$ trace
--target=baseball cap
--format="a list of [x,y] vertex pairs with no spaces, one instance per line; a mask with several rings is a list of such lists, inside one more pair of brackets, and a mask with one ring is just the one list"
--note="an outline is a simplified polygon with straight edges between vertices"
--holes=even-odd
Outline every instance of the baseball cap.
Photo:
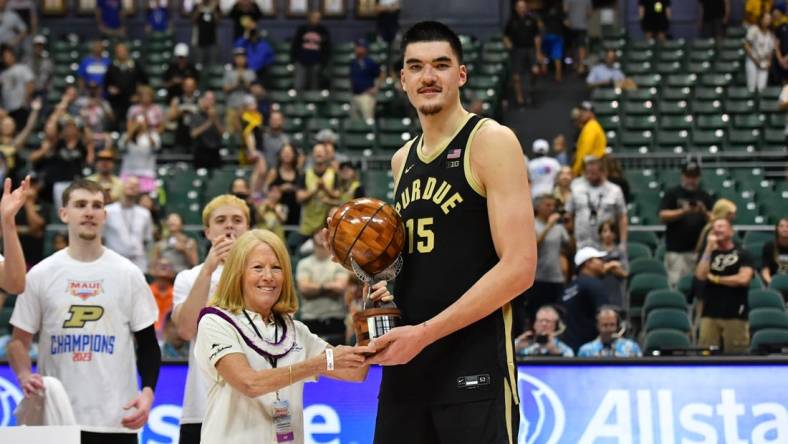
[[699,164],[693,160],[682,163],[681,172],[682,174],[689,177],[698,177],[701,173]]
[[36,44],[46,44],[47,42],[47,37],[41,34],[37,34],[33,39],[33,43]]
[[534,153],[539,154],[547,154],[549,151],[549,143],[544,139],[538,139],[533,142],[532,149]]
[[355,45],[360,46],[366,48],[368,48],[368,43],[366,39],[362,37],[355,40]]
[[183,43],[177,43],[174,49],[174,55],[177,57],[188,57],[189,53],[189,48],[187,44]]
[[233,50],[233,55],[246,55],[246,49],[243,47],[235,47]]
[[604,257],[608,254],[592,247],[582,247],[575,255],[574,261],[576,267],[580,267],[587,261],[593,258],[600,258]]
[[315,139],[320,142],[336,143],[338,136],[334,131],[328,128],[321,129],[315,136]]
[[577,107],[581,110],[593,112],[594,110],[593,104],[589,101],[584,101]]

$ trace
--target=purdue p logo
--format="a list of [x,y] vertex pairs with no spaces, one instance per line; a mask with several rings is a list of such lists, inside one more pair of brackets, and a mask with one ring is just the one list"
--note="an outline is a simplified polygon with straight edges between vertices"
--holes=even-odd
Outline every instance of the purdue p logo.
[[104,310],[102,306],[88,305],[73,305],[69,307],[70,316],[63,324],[63,328],[83,328],[86,322],[95,321],[99,320],[103,316]]

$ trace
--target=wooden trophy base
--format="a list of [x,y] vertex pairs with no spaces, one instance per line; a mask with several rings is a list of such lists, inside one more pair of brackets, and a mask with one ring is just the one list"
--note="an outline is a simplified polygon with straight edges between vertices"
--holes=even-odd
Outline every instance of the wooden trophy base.
[[353,315],[353,325],[356,336],[356,340],[357,344],[363,346],[368,345],[370,340],[381,336],[400,323],[401,311],[397,308],[392,306],[390,307],[383,307],[366,309]]

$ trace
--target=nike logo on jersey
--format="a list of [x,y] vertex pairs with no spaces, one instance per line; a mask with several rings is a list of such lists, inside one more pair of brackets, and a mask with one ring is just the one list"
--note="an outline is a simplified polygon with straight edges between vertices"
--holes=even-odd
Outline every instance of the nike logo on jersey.
[[414,166],[412,163],[411,165],[407,167],[404,171],[404,174],[408,174],[408,173]]

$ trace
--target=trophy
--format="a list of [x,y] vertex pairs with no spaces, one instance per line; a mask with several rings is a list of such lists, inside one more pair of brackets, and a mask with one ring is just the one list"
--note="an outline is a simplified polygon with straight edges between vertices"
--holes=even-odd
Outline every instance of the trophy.
[[401,217],[393,207],[381,200],[370,198],[359,198],[347,202],[332,215],[328,225],[328,245],[337,260],[347,269],[353,272],[360,280],[368,285],[368,291],[363,297],[363,309],[352,317],[358,345],[367,345],[370,340],[381,336],[397,325],[401,315],[400,311],[392,301],[369,301],[370,288],[375,282],[393,280],[402,268],[401,252],[405,243],[405,232]]

